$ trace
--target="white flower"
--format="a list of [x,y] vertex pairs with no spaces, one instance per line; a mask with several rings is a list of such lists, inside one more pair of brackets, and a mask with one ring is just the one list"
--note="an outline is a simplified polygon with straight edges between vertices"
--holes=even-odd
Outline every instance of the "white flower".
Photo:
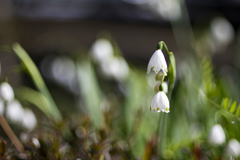
[[121,57],[113,57],[111,58],[110,58],[105,62],[102,63],[101,66],[100,65],[102,71],[104,75],[108,77],[112,77],[118,80],[122,80],[126,79],[129,74],[129,67],[125,59]]
[[7,82],[3,82],[0,86],[0,96],[5,100],[9,102],[9,101],[13,100],[14,96],[14,93],[12,88]]
[[165,72],[169,71],[167,69],[167,64],[164,56],[161,50],[156,50],[150,59],[149,64],[148,62],[147,74],[149,74],[151,70],[155,71],[156,74],[160,71],[162,70],[165,76],[168,74]]
[[217,124],[213,126],[210,132],[208,139],[210,143],[216,145],[220,145],[224,143],[226,138],[225,135],[225,134],[222,127],[220,126],[222,125]]
[[231,139],[228,144],[226,150],[227,154],[232,155],[230,156],[236,157],[240,156],[240,145],[239,141],[238,141],[235,139]]
[[181,8],[180,1],[176,0],[157,0],[159,1],[154,2],[156,1],[151,1],[153,9],[155,9],[158,14],[163,18],[167,20],[177,20],[182,17],[182,12]]
[[33,130],[36,126],[37,124],[37,120],[33,112],[29,109],[25,108],[24,111],[23,121],[22,123],[23,127],[27,129],[29,131]]
[[226,45],[230,43],[233,40],[234,36],[234,29],[230,22],[226,20],[227,19],[220,17],[216,17],[218,18],[214,18],[211,23],[211,33],[214,39],[214,42],[217,43],[219,42],[221,44],[226,44]]
[[21,104],[16,100],[15,100],[11,101],[11,102],[7,104],[6,111],[6,115],[7,119],[11,121],[12,122],[16,123],[17,122],[22,122],[23,117],[24,115],[24,111]]
[[92,45],[91,52],[93,57],[96,62],[102,62],[104,61],[113,55],[113,49],[111,43],[106,39],[99,39]]
[[154,110],[158,112],[166,112],[166,113],[170,112],[169,103],[168,97],[166,95],[163,91],[159,91],[154,97],[152,100],[150,108],[150,111]]

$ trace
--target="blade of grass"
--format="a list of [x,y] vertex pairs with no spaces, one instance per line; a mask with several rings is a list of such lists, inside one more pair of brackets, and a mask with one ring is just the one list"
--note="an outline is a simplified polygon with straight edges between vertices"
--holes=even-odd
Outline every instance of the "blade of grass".
[[27,87],[19,87],[15,92],[16,95],[19,99],[24,100],[36,106],[37,107],[43,112],[50,118],[51,118],[51,116],[48,111],[48,101],[44,95],[40,92],[39,92]]
[[104,120],[102,112],[100,109],[101,98],[100,95],[100,90],[94,70],[90,60],[88,59],[90,58],[82,58],[77,61],[77,73],[79,84],[81,94],[83,98],[84,103],[87,109],[89,115],[93,121],[94,125],[98,128],[99,128],[103,127],[104,123]]
[[55,122],[60,122],[62,119],[60,112],[57,107],[48,90],[40,74],[40,73],[35,64],[27,53],[18,43],[14,43],[12,47],[14,52],[18,56],[22,63],[25,68],[31,77],[36,87],[46,98],[48,102],[47,105],[48,103],[46,110],[51,116]]

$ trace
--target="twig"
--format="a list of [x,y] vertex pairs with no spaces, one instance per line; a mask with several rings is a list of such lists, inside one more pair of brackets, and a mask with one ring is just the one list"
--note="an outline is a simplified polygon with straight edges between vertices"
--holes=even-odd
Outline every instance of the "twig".
[[24,152],[24,148],[20,141],[18,139],[12,130],[3,116],[3,115],[0,114],[0,123],[3,129],[11,141],[19,152],[22,153]]

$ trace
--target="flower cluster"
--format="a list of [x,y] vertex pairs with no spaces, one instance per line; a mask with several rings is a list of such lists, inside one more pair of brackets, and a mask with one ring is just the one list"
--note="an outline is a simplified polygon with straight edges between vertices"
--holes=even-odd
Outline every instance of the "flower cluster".
[[0,84],[0,114],[3,115],[4,115],[4,111],[6,106],[5,116],[6,115],[7,120],[13,123],[19,124],[23,126],[26,130],[31,131],[35,128],[37,124],[37,120],[34,114],[30,109],[26,108],[24,109],[21,104],[18,100],[14,99],[14,92],[11,86],[6,82],[4,82]]
[[165,76],[167,76],[168,69],[166,61],[162,51],[159,49],[157,49],[152,56],[148,64],[147,73],[148,74],[153,70],[156,74],[156,81],[158,78],[160,74],[162,82],[160,83],[159,81],[154,88],[155,91],[157,91],[156,95],[153,97],[150,108],[150,111],[154,110],[158,112],[166,112],[166,113],[170,112],[169,100],[166,94],[168,89],[166,82],[163,82]]

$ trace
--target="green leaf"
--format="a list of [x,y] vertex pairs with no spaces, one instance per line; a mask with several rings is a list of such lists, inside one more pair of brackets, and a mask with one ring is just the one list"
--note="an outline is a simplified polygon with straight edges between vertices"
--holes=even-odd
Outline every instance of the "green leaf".
[[103,127],[104,123],[104,119],[103,114],[100,108],[101,98],[101,94],[100,89],[93,66],[89,58],[82,58],[77,61],[77,74],[80,90],[81,94],[83,98],[84,104],[86,107],[89,115],[93,121],[94,125],[98,128],[99,128]]
[[228,98],[224,98],[222,101],[221,106],[223,109],[227,109],[228,102]]
[[15,93],[18,99],[24,100],[34,105],[44,112],[50,119],[51,117],[51,116],[48,111],[48,101],[44,95],[39,92],[27,87],[19,87],[16,91],[15,89]]
[[173,89],[175,84],[176,78],[176,66],[175,57],[173,53],[171,51],[169,54],[169,62],[170,60],[169,69],[169,75],[168,73],[169,81],[169,87],[172,92]]
[[231,106],[229,111],[230,113],[234,113],[235,109],[236,109],[237,103],[235,100],[234,102]]
[[46,103],[48,104],[46,109],[46,113],[47,111],[55,121],[56,122],[60,122],[62,119],[61,115],[57,107],[48,90],[40,74],[40,73],[35,64],[24,49],[17,43],[13,43],[12,47],[15,53],[19,58],[32,79],[36,87],[46,98],[48,102]]
[[240,116],[240,104],[239,104],[235,115],[238,116]]

